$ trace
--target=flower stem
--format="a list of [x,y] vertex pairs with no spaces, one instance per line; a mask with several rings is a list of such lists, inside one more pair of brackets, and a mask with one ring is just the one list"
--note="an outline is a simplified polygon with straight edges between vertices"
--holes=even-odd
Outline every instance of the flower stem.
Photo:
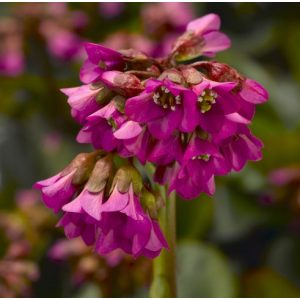
[[167,195],[166,189],[162,187],[162,192],[166,205],[160,209],[159,216],[159,222],[165,235],[169,245],[169,250],[165,250],[165,249],[161,252],[160,256],[155,259],[153,263],[153,280],[150,289],[150,297],[157,298],[176,297],[176,257],[175,253],[176,243],[176,196],[175,192],[171,193],[169,197]]

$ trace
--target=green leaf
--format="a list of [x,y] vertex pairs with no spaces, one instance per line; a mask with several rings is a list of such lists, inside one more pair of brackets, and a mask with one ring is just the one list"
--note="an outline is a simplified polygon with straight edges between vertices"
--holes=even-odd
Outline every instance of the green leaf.
[[233,297],[237,296],[237,292],[236,281],[228,263],[222,253],[212,246],[207,244],[195,242],[187,242],[180,244],[177,250],[178,276],[178,297]]
[[300,289],[287,280],[285,277],[280,274],[269,268],[264,267],[257,270],[246,275],[244,279],[244,287],[243,289],[244,293],[243,297],[268,298],[287,298],[300,297]]

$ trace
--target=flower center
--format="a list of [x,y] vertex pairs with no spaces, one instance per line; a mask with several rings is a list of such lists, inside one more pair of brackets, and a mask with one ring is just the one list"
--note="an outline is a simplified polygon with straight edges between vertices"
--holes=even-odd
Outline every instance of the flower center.
[[196,159],[205,161],[205,162],[209,161],[211,155],[209,154],[200,154],[202,155],[194,156],[193,155],[192,160],[196,160]]
[[154,103],[161,106],[165,109],[169,108],[173,111],[177,110],[176,109],[176,105],[180,105],[181,103],[181,96],[179,95],[175,96],[171,93],[170,92],[167,87],[163,86],[162,86],[154,93],[152,98],[153,98]]
[[205,89],[199,97],[198,95],[198,99],[197,99],[201,113],[205,113],[212,109],[212,105],[216,103],[216,99],[218,96],[218,94],[214,91],[209,89]]

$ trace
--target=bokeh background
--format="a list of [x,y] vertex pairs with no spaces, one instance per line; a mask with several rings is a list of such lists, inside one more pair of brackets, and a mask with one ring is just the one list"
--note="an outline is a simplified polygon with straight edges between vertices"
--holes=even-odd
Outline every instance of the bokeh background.
[[81,41],[101,42],[114,48],[137,47],[156,55],[164,50],[160,42],[173,34],[178,34],[190,19],[211,12],[219,14],[222,19],[222,30],[232,38],[232,49],[218,55],[216,59],[231,65],[249,77],[261,82],[271,94],[268,104],[259,107],[251,129],[265,144],[263,161],[248,164],[243,171],[218,180],[216,196],[212,198],[203,196],[193,201],[178,200],[177,210],[178,260],[177,274],[179,297],[300,297],[300,5],[296,3],[185,3],[180,5],[155,3],[79,3],[57,4],[20,3],[10,4],[0,3],[0,296],[69,297],[109,296],[114,297],[146,297],[151,277],[151,261],[142,258],[135,261],[123,256],[100,258],[78,240],[66,241],[61,229],[55,227],[58,218],[40,202],[38,193],[29,189],[35,181],[52,176],[65,166],[75,154],[88,150],[87,146],[76,144],[75,138],[80,126],[71,118],[66,98],[58,89],[80,85],[78,71],[84,58]]

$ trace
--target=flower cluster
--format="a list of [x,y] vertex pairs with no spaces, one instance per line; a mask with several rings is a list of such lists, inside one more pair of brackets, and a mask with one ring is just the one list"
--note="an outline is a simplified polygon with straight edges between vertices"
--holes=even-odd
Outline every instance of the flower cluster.
[[[98,253],[105,254],[117,248],[135,256],[144,255],[151,257],[158,255],[162,248],[167,246],[158,224],[152,217],[146,204],[142,209],[141,202],[157,203],[149,198],[155,197],[139,179],[140,185],[136,185],[137,172],[133,167],[133,158],[137,158],[140,164],[151,163],[155,166],[154,181],[162,185],[168,185],[169,192],[176,191],[183,199],[191,199],[196,197],[202,192],[212,195],[215,190],[215,176],[229,174],[232,170],[240,171],[249,159],[255,161],[261,158],[262,142],[253,135],[248,127],[254,116],[256,105],[265,102],[268,97],[267,91],[257,82],[245,77],[228,65],[214,61],[199,60],[192,63],[187,62],[203,56],[213,57],[218,51],[226,49],[230,46],[230,39],[220,31],[220,18],[214,14],[209,14],[187,24],[186,30],[174,43],[168,56],[156,59],[134,49],[116,51],[97,44],[85,43],[87,57],[80,71],[80,79],[84,85],[78,87],[61,89],[67,95],[72,115],[82,126],[77,138],[77,142],[91,144],[99,151],[110,152],[99,159],[96,154],[90,154],[93,159],[84,158],[85,163],[78,164],[82,157],[76,159],[67,170],[45,181],[40,182],[35,186],[42,190],[45,203],[57,212],[62,209],[65,213],[59,224],[65,228],[65,232],[68,237],[81,236],[87,244],[94,244]],[[110,155],[118,155],[124,158],[130,158],[131,168],[121,166],[115,173],[112,167]],[[92,164],[93,168],[78,166],[88,164],[95,160]]]
[[85,46],[88,57],[80,71],[80,79],[85,85],[75,88],[61,90],[69,97],[68,101],[72,109],[72,114],[83,126],[77,137],[77,142],[93,144],[96,149],[103,149],[107,151],[116,151],[123,157],[136,156],[141,163],[150,162],[157,166],[155,178],[161,184],[168,184],[170,191],[174,190],[185,199],[195,198],[202,192],[212,195],[215,189],[213,176],[228,174],[231,170],[240,171],[248,160],[260,160],[262,143],[253,135],[248,127],[255,113],[255,106],[266,101],[268,97],[266,90],[258,83],[241,75],[228,65],[213,61],[201,61],[189,64],[180,64],[179,61],[202,55],[212,56],[218,51],[228,48],[230,44],[228,37],[219,31],[220,21],[218,16],[210,14],[189,23],[185,32],[175,43],[170,55],[166,59],[155,60],[137,51],[131,50],[115,51],[96,44],[87,43]]
[[126,165],[115,170],[112,155],[96,151],[92,153],[81,153],[60,173],[48,179],[36,183],[34,188],[41,189],[44,203],[55,212],[64,211],[58,225],[64,227],[65,234],[69,238],[81,237],[86,245],[93,245],[98,253],[105,255],[117,249],[121,249],[125,252],[136,257],[143,255],[152,258],[158,255],[162,249],[168,247],[165,239],[155,218],[155,205],[154,195],[143,185],[143,181],[138,172],[134,167]]

